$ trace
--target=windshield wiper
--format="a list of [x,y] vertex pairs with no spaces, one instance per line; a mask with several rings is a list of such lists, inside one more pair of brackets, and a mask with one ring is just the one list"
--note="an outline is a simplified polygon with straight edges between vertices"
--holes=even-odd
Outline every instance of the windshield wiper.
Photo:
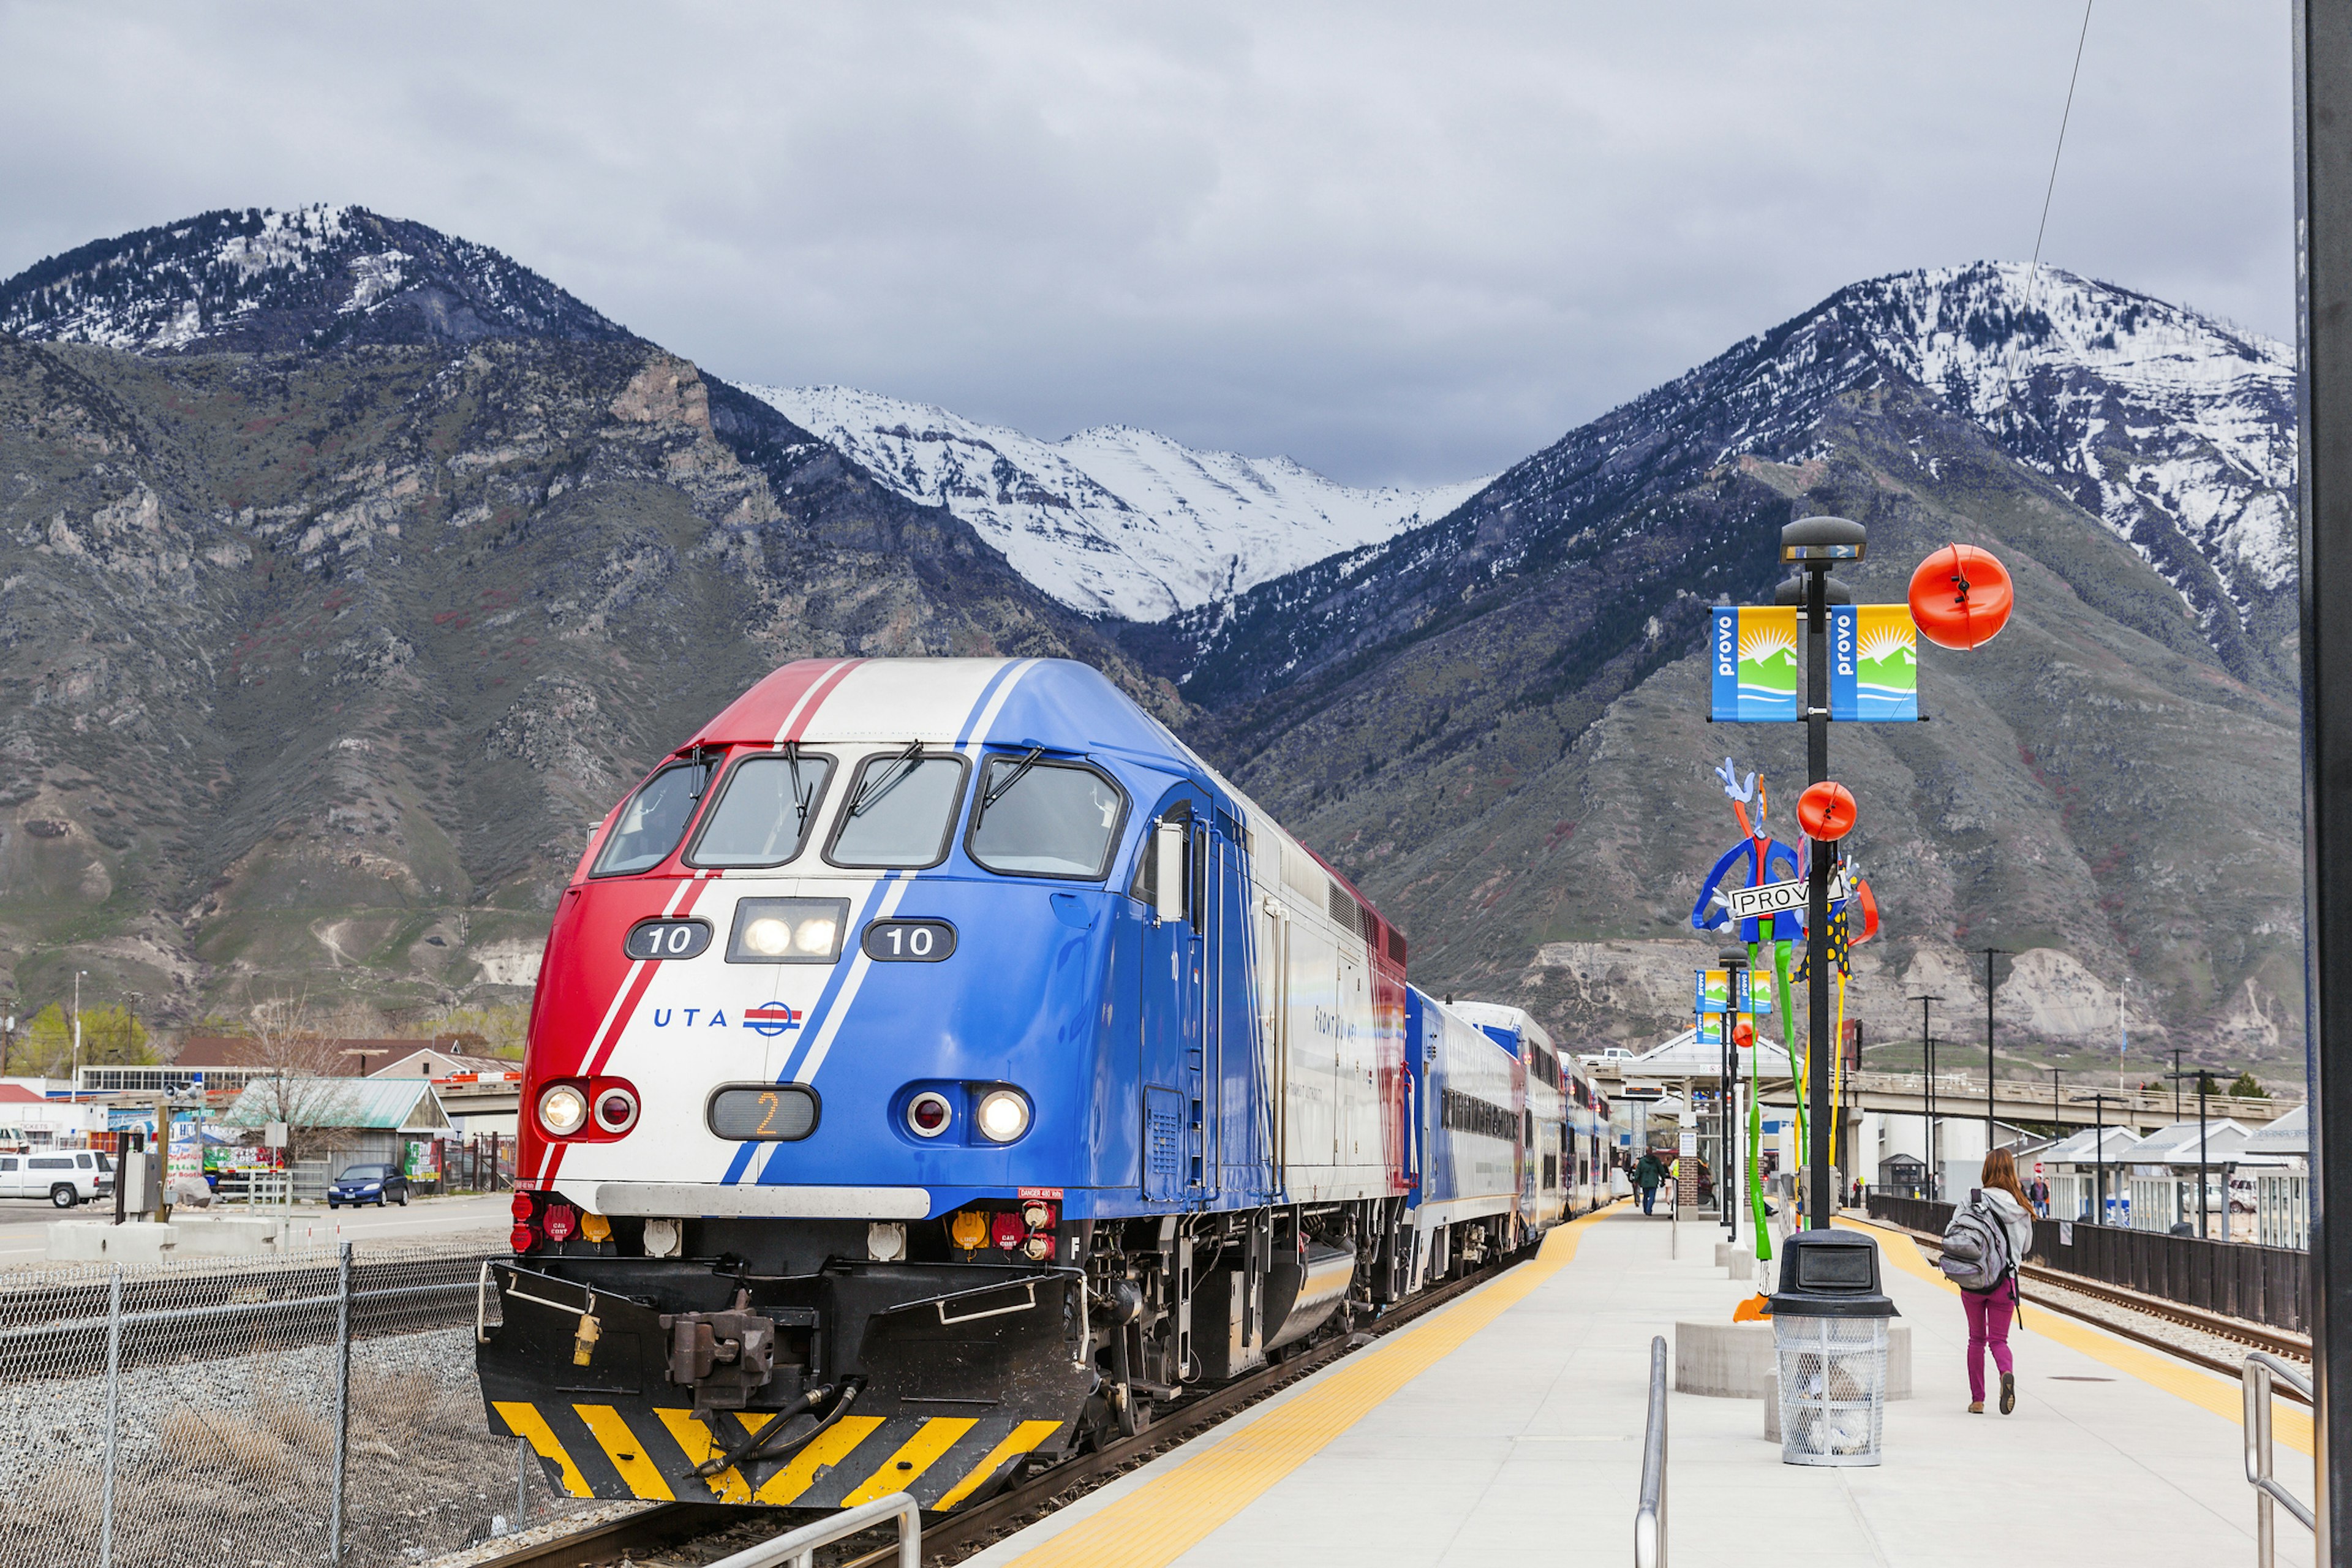
[[1013,786],[1039,760],[1043,754],[1043,748],[1033,748],[1024,755],[1002,782],[987,792],[982,802],[982,811],[992,807],[1009,792]]
[[882,773],[869,778],[850,804],[847,816],[854,818],[861,816],[898,784],[911,775],[921,760],[923,742],[916,740],[894,758]]
[[782,752],[790,770],[791,786],[795,805],[796,821],[804,830],[814,795],[814,786],[803,792],[802,775],[800,771],[799,741],[785,742]]

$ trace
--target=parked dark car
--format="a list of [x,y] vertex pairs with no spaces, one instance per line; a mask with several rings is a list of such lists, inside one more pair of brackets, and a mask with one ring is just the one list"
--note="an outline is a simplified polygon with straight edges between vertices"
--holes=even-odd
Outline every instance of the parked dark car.
[[405,1206],[409,1194],[409,1180],[391,1164],[371,1163],[348,1166],[327,1189],[328,1206],[332,1210],[347,1203],[355,1206],[371,1202],[382,1207],[387,1200]]

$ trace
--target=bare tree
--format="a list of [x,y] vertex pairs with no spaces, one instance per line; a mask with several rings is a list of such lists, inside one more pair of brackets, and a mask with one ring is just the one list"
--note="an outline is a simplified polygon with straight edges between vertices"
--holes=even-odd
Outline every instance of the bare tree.
[[352,1094],[352,1080],[341,1075],[344,1065],[336,1038],[316,1022],[304,996],[282,997],[255,1006],[245,1058],[253,1070],[243,1102],[247,1115],[264,1121],[283,1121],[288,1127],[289,1162],[319,1158],[327,1153],[333,1129]]

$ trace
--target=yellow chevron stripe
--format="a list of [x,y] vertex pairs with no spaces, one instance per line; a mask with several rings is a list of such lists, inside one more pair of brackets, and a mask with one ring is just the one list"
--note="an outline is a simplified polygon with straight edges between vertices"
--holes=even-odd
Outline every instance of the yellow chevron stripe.
[[[655,1414],[665,1425],[691,1466],[699,1467],[718,1451],[717,1442],[709,1426],[683,1409],[656,1407]],[[706,1479],[717,1501],[742,1505],[751,1500],[750,1488],[738,1469],[730,1466]]]
[[909,1487],[978,1422],[971,1418],[932,1418],[925,1420],[918,1430],[860,1486],[842,1498],[840,1506],[846,1508],[874,1500]]
[[512,1435],[526,1439],[541,1458],[555,1461],[560,1468],[566,1491],[571,1495],[583,1498],[592,1497],[593,1491],[573,1461],[533,1405],[522,1402],[493,1402],[493,1407],[507,1423]]
[[793,1502],[814,1484],[817,1469],[844,1461],[857,1446],[884,1424],[883,1416],[845,1416],[807,1446],[755,1493],[757,1502],[779,1507]]
[[645,1447],[614,1407],[608,1405],[575,1405],[572,1406],[607,1455],[625,1484],[640,1499],[667,1501],[675,1501],[675,1495],[658,1468],[646,1457]]
[[1057,1430],[1062,1423],[1049,1420],[1023,1421],[933,1506],[937,1511],[948,1511],[961,1503],[993,1472],[1012,1458],[1030,1452]]

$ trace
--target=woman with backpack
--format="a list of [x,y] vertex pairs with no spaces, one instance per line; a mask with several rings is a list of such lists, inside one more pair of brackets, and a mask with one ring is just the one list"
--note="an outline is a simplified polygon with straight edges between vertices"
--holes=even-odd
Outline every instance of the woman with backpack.
[[1959,1287],[1969,1326],[1968,1362],[1971,1396],[1969,1414],[1983,1414],[1986,1389],[1983,1358],[1989,1346],[2000,1374],[2000,1412],[2010,1415],[2015,1408],[2014,1372],[2008,1334],[2018,1300],[2017,1267],[2030,1252],[2033,1242],[2033,1213],[2008,1150],[1996,1149],[1988,1153],[1980,1169],[1979,1188],[1955,1215],[1946,1243],[1944,1270]]

